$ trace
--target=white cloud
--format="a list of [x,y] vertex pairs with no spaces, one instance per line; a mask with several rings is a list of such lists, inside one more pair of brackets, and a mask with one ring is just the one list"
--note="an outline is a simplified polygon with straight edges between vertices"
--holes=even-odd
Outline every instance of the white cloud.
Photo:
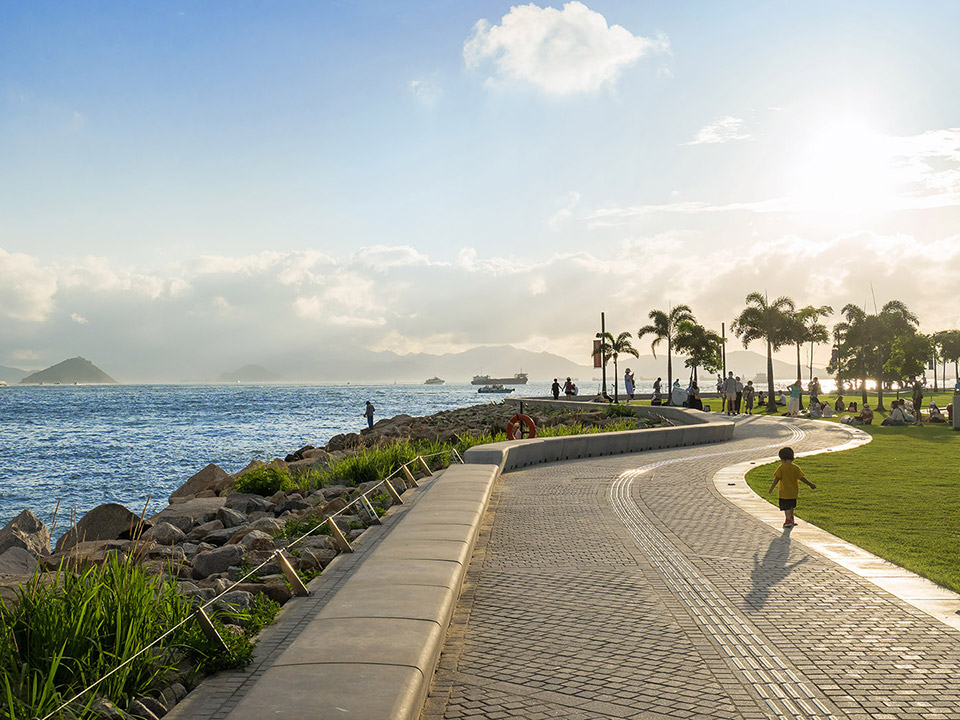
[[496,69],[497,79],[491,77],[489,82],[495,85],[505,81],[529,84],[548,94],[559,95],[598,91],[601,87],[614,85],[622,72],[641,58],[651,53],[668,49],[669,41],[664,35],[654,39],[636,36],[621,26],[608,24],[604,16],[575,1],[564,4],[563,10],[532,4],[512,7],[496,26],[484,19],[477,22],[472,35],[464,44],[463,54],[467,67],[474,68],[491,61]]
[[70,317],[73,322],[77,324],[84,325],[88,324],[89,320],[81,315],[77,313],[73,313]]
[[751,139],[751,136],[743,131],[744,119],[727,115],[716,121],[705,126],[699,130],[693,140],[689,141],[685,145],[709,144],[726,143],[726,142]]
[[57,287],[57,279],[55,273],[43,267],[37,259],[21,253],[9,253],[0,248],[0,316],[15,320],[30,322],[42,322],[49,316],[55,306],[54,297]]
[[438,101],[442,94],[442,90],[436,78],[417,78],[409,82],[409,88],[412,94],[419,100],[426,105],[433,105]]

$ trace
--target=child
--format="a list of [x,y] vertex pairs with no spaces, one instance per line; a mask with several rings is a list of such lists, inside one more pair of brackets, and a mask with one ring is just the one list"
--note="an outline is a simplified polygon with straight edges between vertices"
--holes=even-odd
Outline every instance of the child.
[[770,494],[779,483],[779,507],[785,514],[784,528],[791,528],[795,526],[794,511],[796,506],[799,489],[799,481],[803,482],[811,488],[816,490],[816,485],[808,481],[799,467],[793,463],[795,455],[792,447],[784,447],[778,453],[781,463],[774,474],[774,481],[770,488]]

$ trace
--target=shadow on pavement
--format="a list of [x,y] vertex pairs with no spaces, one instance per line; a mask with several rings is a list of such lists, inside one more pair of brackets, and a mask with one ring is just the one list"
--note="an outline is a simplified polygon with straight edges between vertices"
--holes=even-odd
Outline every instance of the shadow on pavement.
[[785,529],[782,534],[774,538],[767,549],[762,560],[758,558],[758,553],[754,553],[754,567],[751,575],[752,587],[746,598],[747,604],[756,609],[762,608],[769,596],[770,588],[780,582],[795,568],[808,558],[803,558],[791,564],[786,564],[790,551],[790,529]]

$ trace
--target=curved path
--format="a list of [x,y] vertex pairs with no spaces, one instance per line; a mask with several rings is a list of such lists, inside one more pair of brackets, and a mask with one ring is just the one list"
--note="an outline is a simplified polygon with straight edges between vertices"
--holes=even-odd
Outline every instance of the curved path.
[[541,466],[504,475],[493,497],[422,718],[571,718],[836,718],[960,718],[960,634],[795,541],[788,531],[773,530],[723,498],[712,482],[720,468],[770,454],[786,443],[802,453],[839,445],[850,439],[844,429],[826,424],[751,417],[738,419],[735,442]]

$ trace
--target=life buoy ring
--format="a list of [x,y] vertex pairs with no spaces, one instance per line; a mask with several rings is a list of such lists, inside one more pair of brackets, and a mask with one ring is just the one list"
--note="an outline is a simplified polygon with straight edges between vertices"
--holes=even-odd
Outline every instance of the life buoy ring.
[[524,435],[519,432],[521,423],[526,426],[526,438],[532,438],[536,437],[536,427],[532,419],[528,416],[524,414],[517,414],[510,419],[508,423],[506,435],[509,440],[521,439]]

